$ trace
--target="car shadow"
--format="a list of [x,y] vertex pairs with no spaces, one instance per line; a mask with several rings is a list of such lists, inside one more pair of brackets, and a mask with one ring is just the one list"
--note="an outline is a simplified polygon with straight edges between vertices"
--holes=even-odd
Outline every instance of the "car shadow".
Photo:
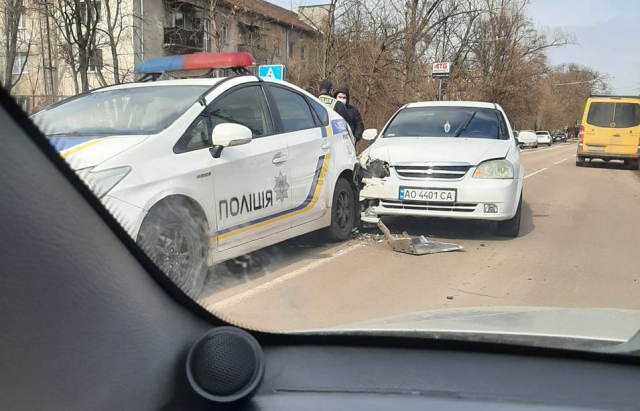
[[[210,267],[204,287],[200,297],[204,298],[228,289],[260,278],[279,270],[295,264],[303,260],[327,258],[335,244],[324,241],[320,232],[314,232],[268,247]],[[462,239],[502,241],[514,240],[510,238],[500,237],[494,234],[496,223],[478,221],[425,218],[402,218],[384,218],[384,220],[393,234],[399,234],[405,231],[411,235],[423,235],[440,239],[447,239],[451,240]],[[520,237],[530,234],[535,229],[533,213],[528,203],[524,200],[523,204]],[[356,241],[369,241],[373,238],[382,241],[382,232],[376,227],[365,229],[361,228],[353,237]]]
[[335,245],[324,242],[319,232],[308,234],[279,243],[213,266],[209,268],[201,297],[205,297],[262,277],[266,275],[306,259],[321,259],[329,256],[328,250]]
[[[428,218],[400,217],[389,217],[382,220],[393,234],[400,234],[404,232],[410,235],[430,237],[455,241],[456,240],[476,240],[509,241],[514,239],[500,236],[494,234],[498,223],[487,221]],[[528,235],[535,230],[533,211],[525,199],[522,206],[522,214],[520,232],[519,237],[523,237]],[[376,232],[377,228],[369,228],[368,232]]]
[[609,169],[616,170],[633,170],[632,166],[623,164],[625,163],[615,161],[607,162],[600,160],[591,160],[584,163],[585,168]]

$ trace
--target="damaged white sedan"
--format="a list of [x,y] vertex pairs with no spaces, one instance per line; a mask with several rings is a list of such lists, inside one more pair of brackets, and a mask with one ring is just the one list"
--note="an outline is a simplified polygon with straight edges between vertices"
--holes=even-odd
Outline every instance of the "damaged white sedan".
[[376,129],[365,130],[363,138],[375,141],[359,158],[362,183],[360,198],[363,207],[362,222],[375,224],[381,216],[404,216],[486,220],[497,221],[497,235],[517,238],[520,230],[524,170],[520,160],[520,153],[509,122],[502,108],[498,104],[477,102],[421,102],[406,105],[396,112],[379,135]]

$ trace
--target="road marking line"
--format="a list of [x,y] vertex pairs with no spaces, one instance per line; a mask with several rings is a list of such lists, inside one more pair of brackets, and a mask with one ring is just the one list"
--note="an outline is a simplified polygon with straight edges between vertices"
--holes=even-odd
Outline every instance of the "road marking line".
[[556,165],[561,163],[569,159],[569,157],[565,158],[564,159],[559,161],[553,164],[557,164]]
[[542,168],[544,169],[541,169],[526,176],[523,178],[525,179],[532,176],[542,172],[548,169],[546,168]]
[[338,251],[323,259],[315,261],[307,265],[262,284],[256,287],[223,300],[210,305],[206,308],[212,310],[220,310],[232,306],[285,282],[300,276],[331,261],[348,253],[366,245],[366,243],[360,242]]
[[568,144],[570,145],[554,146],[545,148],[531,149],[526,149],[521,151],[521,155],[536,153],[541,153],[543,152],[566,148],[572,148],[576,149],[574,145]]

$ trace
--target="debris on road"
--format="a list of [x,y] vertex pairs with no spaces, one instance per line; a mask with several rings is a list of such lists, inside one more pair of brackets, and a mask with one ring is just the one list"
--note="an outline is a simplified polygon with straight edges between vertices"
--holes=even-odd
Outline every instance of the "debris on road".
[[361,231],[357,230],[352,234],[352,239],[361,240],[372,240],[377,242],[380,243],[384,241],[384,235],[364,232],[359,232]]
[[446,298],[449,300],[453,300],[454,298],[454,296],[452,295],[448,295]]
[[459,251],[465,248],[456,244],[455,244],[432,241],[429,241],[426,237],[422,236],[417,237],[409,236],[405,231],[402,236],[393,236],[388,229],[380,219],[377,223],[378,226],[384,234],[393,251],[415,255],[419,255],[432,254],[446,252]]

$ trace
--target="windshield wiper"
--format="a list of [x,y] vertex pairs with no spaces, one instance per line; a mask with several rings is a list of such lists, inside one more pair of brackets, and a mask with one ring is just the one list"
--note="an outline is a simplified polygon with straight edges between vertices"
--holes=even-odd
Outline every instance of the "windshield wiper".
[[456,137],[456,138],[460,136],[462,132],[464,132],[467,128],[475,116],[477,112],[478,111],[474,111],[470,117],[463,125],[459,130],[457,130],[455,135],[453,136]]

